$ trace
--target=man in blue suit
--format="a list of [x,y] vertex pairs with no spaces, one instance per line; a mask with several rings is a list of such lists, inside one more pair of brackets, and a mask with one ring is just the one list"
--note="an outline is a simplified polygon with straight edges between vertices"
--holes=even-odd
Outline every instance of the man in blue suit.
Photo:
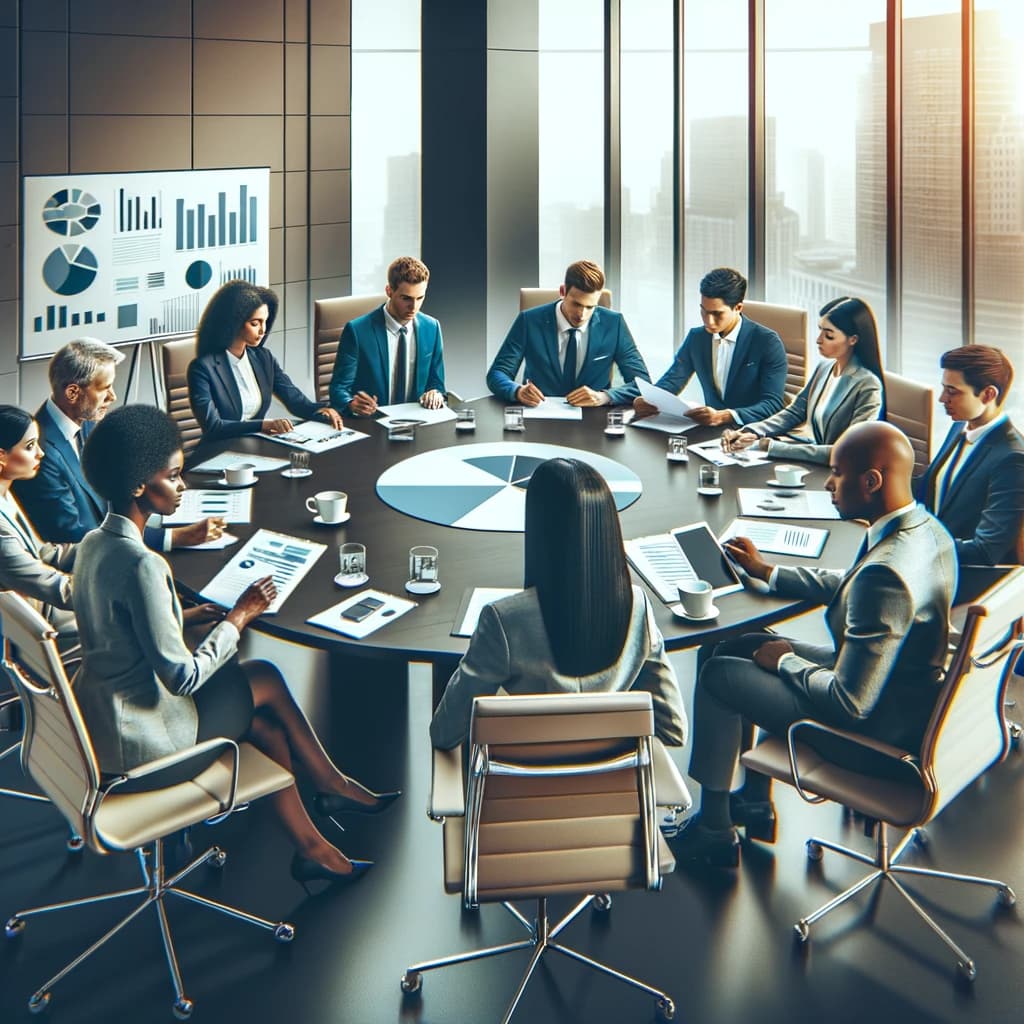
[[[705,404],[692,409],[688,415],[702,425],[733,427],[762,419],[782,409],[787,362],[784,346],[777,333],[740,315],[748,283],[743,275],[731,268],[717,268],[706,274],[700,283],[700,307],[703,326],[691,329],[676,354],[672,365],[657,383],[658,387],[673,393],[680,393],[695,372],[702,387]],[[638,396],[634,388],[631,395],[638,416],[653,415],[658,409]]]
[[960,564],[1018,564],[1024,539],[1024,438],[1002,409],[1013,378],[1013,367],[1006,355],[995,347],[971,344],[944,353],[939,362],[942,369],[942,388],[939,401],[954,422],[937,455],[915,486],[916,497],[944,524],[954,538]]
[[399,257],[388,267],[386,291],[388,301],[380,308],[349,322],[342,332],[329,389],[330,405],[339,411],[365,416],[373,415],[381,405],[418,401],[424,408],[437,409],[445,405],[445,387],[442,334],[438,321],[420,312],[427,290],[429,270],[421,261],[412,257]]
[[[485,378],[490,391],[507,402],[538,406],[547,395],[564,397],[571,405],[592,406],[619,404],[631,400],[626,388],[637,377],[649,380],[648,371],[621,313],[597,307],[606,280],[600,267],[589,261],[579,261],[568,266],[558,301],[521,312],[513,323]],[[615,388],[611,387],[612,366],[617,366],[626,384]],[[524,383],[519,386],[514,379],[525,360]]]
[[[48,366],[51,395],[36,412],[40,446],[45,454],[36,477],[15,482],[14,491],[40,537],[49,542],[77,542],[90,530],[97,527],[106,515],[107,504],[88,484],[81,469],[80,454],[91,431],[116,400],[114,388],[115,368],[124,355],[102,341],[86,338],[69,342],[54,354]],[[146,529],[145,541],[149,547],[159,550],[198,544],[221,535],[225,520],[213,516],[186,527]]]

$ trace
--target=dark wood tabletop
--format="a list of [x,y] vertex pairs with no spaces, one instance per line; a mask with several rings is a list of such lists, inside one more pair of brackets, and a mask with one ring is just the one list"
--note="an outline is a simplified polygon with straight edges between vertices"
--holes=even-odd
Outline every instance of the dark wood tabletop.
[[[645,536],[704,519],[717,534],[738,514],[736,487],[762,487],[772,471],[766,466],[721,468],[722,496],[708,498],[697,494],[698,467],[705,461],[693,454],[687,464],[666,460],[667,434],[630,427],[622,438],[605,436],[606,409],[585,409],[582,421],[528,419],[525,433],[503,432],[503,403],[491,397],[469,403],[478,411],[476,432],[456,433],[453,421],[418,429],[414,443],[388,442],[385,429],[371,420],[348,418],[345,423],[369,434],[369,438],[311,457],[312,477],[287,479],[278,472],[262,473],[253,491],[253,523],[228,527],[242,542],[261,527],[326,543],[328,549],[275,615],[263,616],[257,627],[269,634],[324,649],[372,657],[448,660],[464,653],[468,640],[450,635],[464,592],[471,587],[518,587],[522,585],[523,534],[459,529],[421,521],[396,511],[379,499],[374,485],[388,467],[423,451],[485,442],[522,441],[555,444],[601,454],[628,466],[643,480],[643,496],[620,514],[624,539]],[[361,542],[367,549],[368,587],[405,597],[409,548],[422,543],[438,548],[441,592],[416,599],[418,607],[360,641],[306,623],[306,619],[354,593],[333,584],[339,569],[338,546],[347,541]],[[656,595],[651,594],[657,620],[669,649],[680,649],[719,639],[742,628],[760,629],[805,610],[801,603],[744,591],[716,598],[721,615],[709,624],[693,625],[677,619]],[[198,594],[226,561],[226,551],[183,551],[170,554],[173,572],[184,592]],[[830,530],[819,564],[839,568],[851,564],[863,534],[863,527],[850,522],[809,522]],[[351,520],[338,527],[317,526],[305,506],[305,499],[326,488],[348,493]],[[250,437],[202,446],[189,460],[190,467],[223,450],[287,457],[291,448],[262,438]],[[686,435],[690,444],[719,435],[719,429],[695,428]],[[826,468],[814,467],[805,479],[809,488],[822,488]],[[816,564],[813,560],[767,556],[783,564]],[[201,487],[211,476],[189,473],[189,486]],[[600,598],[581,594],[580,600]]]

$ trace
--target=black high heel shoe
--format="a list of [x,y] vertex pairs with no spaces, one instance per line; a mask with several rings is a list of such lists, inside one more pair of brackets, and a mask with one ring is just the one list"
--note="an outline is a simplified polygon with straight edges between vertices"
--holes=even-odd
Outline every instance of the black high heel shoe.
[[401,791],[396,791],[380,794],[369,794],[375,797],[375,802],[370,804],[360,802],[344,795],[325,793],[317,793],[314,798],[314,806],[318,814],[328,817],[341,813],[354,813],[368,815],[380,814],[394,803],[401,795]]
[[347,873],[336,872],[314,860],[303,856],[296,852],[293,856],[290,867],[291,877],[302,886],[308,895],[311,895],[308,883],[312,881],[324,881],[347,884],[354,882],[363,877],[369,869],[373,867],[374,861],[351,859],[352,871]]

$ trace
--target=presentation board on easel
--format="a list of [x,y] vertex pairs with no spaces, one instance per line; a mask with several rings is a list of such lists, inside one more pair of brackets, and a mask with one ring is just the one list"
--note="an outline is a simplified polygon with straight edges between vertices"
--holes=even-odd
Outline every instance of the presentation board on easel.
[[269,167],[234,169],[26,176],[22,180],[22,312],[20,358],[45,358],[76,337],[89,336],[117,345],[193,332],[209,297],[225,281],[239,278],[266,285],[269,277]]

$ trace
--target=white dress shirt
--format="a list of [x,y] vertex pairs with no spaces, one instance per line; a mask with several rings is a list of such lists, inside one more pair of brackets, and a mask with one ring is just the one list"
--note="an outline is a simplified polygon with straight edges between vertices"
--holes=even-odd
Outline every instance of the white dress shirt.
[[[725,335],[714,334],[712,338],[712,358],[714,378],[719,392],[723,399],[737,339],[742,323],[741,315],[729,332]],[[734,410],[727,410],[737,424],[741,423]]]
[[248,349],[244,349],[240,357],[236,357],[231,351],[226,352],[232,372],[234,378],[239,390],[242,408],[241,415],[242,420],[253,420],[262,404],[262,395],[255,374],[248,356]]
[[[403,326],[406,330],[406,394],[402,396],[390,396],[392,404],[418,399],[415,393],[416,339],[415,317],[406,324],[400,323],[392,317],[385,304],[383,309],[388,341],[389,388],[393,391],[397,375],[396,359],[398,347],[398,333]],[[378,396],[379,400],[386,396]]]

